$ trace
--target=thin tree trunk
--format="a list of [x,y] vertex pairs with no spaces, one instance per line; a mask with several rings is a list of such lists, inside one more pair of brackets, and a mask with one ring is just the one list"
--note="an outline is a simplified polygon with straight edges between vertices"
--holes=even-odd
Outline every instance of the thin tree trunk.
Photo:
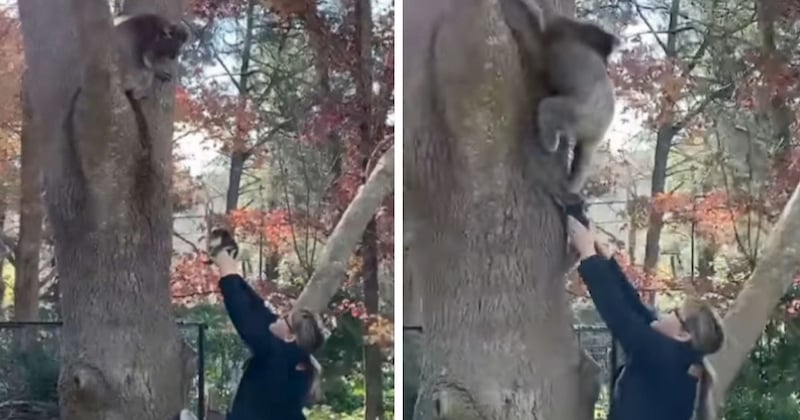
[[240,194],[240,189],[241,181],[244,169],[244,165],[246,158],[244,154],[239,152],[233,152],[230,157],[229,180],[226,198],[226,214],[238,208],[238,202]]
[[724,401],[725,395],[751,350],[759,338],[774,312],[776,305],[800,273],[800,267],[797,263],[800,258],[800,185],[798,185],[768,237],[762,254],[753,272],[724,318],[726,342],[721,351],[712,357],[711,361],[717,373],[715,392],[718,402]]
[[[368,159],[377,142],[374,136],[372,114],[373,95],[372,90],[372,29],[371,0],[358,0],[355,5],[355,14],[357,18],[356,35],[359,41],[358,66],[358,76],[356,82],[356,93],[360,103],[359,140],[359,150],[363,163],[361,169],[366,180]],[[378,253],[378,243],[376,223],[374,214],[368,223],[362,237],[363,279],[364,303],[371,322],[379,315]],[[383,419],[382,364],[382,355],[378,344],[365,344],[364,349],[365,379],[365,420]]]
[[[419,382],[421,373],[422,355],[423,320],[421,286],[415,283],[410,270],[406,268],[403,272],[403,356],[403,394],[404,420],[412,420],[419,390]],[[404,218],[403,222],[404,230],[402,239],[403,243],[403,261],[408,261],[407,257],[409,248],[414,246],[414,237],[410,234],[415,230],[410,226],[415,222],[406,216],[408,212],[404,211]]]
[[[657,132],[653,171],[651,183],[651,200],[655,199],[665,191],[669,155],[673,139],[677,132],[675,128],[675,121],[670,117],[659,126]],[[646,233],[644,262],[643,266],[646,277],[655,273],[659,259],[661,234],[663,227],[663,212],[651,206],[649,214],[648,228]],[[677,28],[680,8],[680,0],[672,0],[668,25],[668,35],[665,53],[669,59],[677,56],[677,39],[678,33],[675,29]],[[643,298],[648,304],[653,305],[655,301],[655,293],[648,291]],[[650,284],[645,284],[644,289],[650,289]]]
[[776,48],[775,18],[778,17],[776,11],[777,4],[772,1],[758,0],[756,2],[758,28],[761,36],[761,51],[765,64],[765,80],[770,100],[766,110],[772,125],[773,136],[776,146],[777,152],[781,155],[787,151],[791,150],[792,133],[791,128],[794,118],[792,110],[787,104],[787,99],[778,85],[782,71],[786,68],[787,60]]
[[[243,137],[237,136],[235,140],[233,150],[230,158],[229,181],[226,197],[226,214],[237,209],[240,192],[241,181],[244,170],[244,165],[248,158],[246,148],[246,144]],[[253,39],[254,15],[256,0],[248,0],[248,5],[246,19],[246,24],[239,83],[239,100],[240,104],[246,104],[249,98],[249,76],[252,39]],[[238,133],[240,135],[244,137],[245,133]]]
[[316,311],[324,311],[346,277],[347,265],[349,258],[367,226],[385,197],[392,191],[394,171],[394,145],[384,153],[376,165],[367,181],[361,188],[342,216],[326,243],[316,262],[314,273],[295,304],[295,308],[306,308]]
[[[370,321],[365,324],[367,328],[379,314],[378,253],[378,241],[376,223],[374,215],[366,227],[362,239],[363,283],[364,302]],[[383,419],[383,379],[382,368],[383,358],[380,347],[376,344],[364,344],[365,389],[366,393],[365,402],[365,420],[372,420]]]
[[[0,238],[0,319],[5,319],[4,306],[4,301],[6,286],[4,278],[4,271],[7,255],[10,250]],[[4,185],[0,182],[0,236],[4,232],[7,207],[6,201],[7,197]]]
[[[37,321],[39,317],[39,271],[40,253],[43,231],[42,227],[44,212],[42,200],[43,180],[42,176],[43,160],[41,134],[33,125],[30,102],[27,98],[26,78],[23,87],[23,123],[21,137],[21,184],[20,209],[20,229],[16,252],[17,258],[17,265],[14,298],[14,320],[19,321]],[[30,340],[24,340],[23,344],[26,348]]]

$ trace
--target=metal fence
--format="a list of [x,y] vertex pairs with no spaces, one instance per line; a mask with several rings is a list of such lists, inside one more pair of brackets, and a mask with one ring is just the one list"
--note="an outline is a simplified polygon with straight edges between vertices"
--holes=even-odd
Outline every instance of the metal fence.
[[617,371],[623,356],[613,336],[605,325],[575,325],[574,327],[579,343],[600,366],[602,370],[601,393],[601,399],[607,401],[609,411],[613,402],[610,393],[616,379]]
[[[59,365],[58,360],[59,335],[61,322],[0,322],[0,403],[17,400],[43,401],[57,403],[58,399],[56,392]],[[580,344],[602,368],[603,393],[609,403],[608,391],[613,383],[619,359],[616,346],[612,346],[613,338],[608,329],[603,325],[576,325],[574,329]],[[197,352],[197,372],[190,391],[190,403],[195,406],[198,420],[205,420],[205,409],[207,324],[196,322],[177,322],[186,340]],[[15,350],[15,342],[21,334],[30,334],[35,343],[23,354]]]
[[[0,322],[0,403],[21,400],[40,402],[58,402],[58,397],[56,393],[59,367],[58,353],[61,322]],[[207,325],[203,323],[178,321],[178,325],[185,339],[194,349],[197,355],[197,371],[190,390],[190,402],[194,403],[198,420],[205,420],[205,346]],[[24,334],[26,340],[33,340],[31,345],[27,345],[24,353],[17,350],[15,344]]]

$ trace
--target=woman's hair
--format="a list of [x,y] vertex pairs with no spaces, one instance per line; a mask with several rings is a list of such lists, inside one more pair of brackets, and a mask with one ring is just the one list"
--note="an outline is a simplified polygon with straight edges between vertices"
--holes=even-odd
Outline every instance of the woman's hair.
[[292,312],[289,318],[290,327],[295,336],[295,344],[309,354],[310,367],[312,370],[312,383],[306,401],[307,406],[312,405],[321,398],[321,388],[320,384],[321,372],[321,366],[312,354],[319,350],[325,342],[329,333],[320,316],[312,311],[304,309],[300,309]]
[[715,353],[721,348],[724,340],[724,333],[721,321],[713,309],[708,303],[696,298],[689,298],[683,306],[682,315],[685,328],[691,337],[690,341],[693,348],[704,355],[701,364],[693,365],[689,372],[698,378],[697,393],[693,420],[710,420],[716,418],[716,407],[713,389],[715,381],[715,372],[705,356]]
[[289,319],[290,327],[295,337],[295,341],[298,346],[310,354],[314,353],[320,349],[324,343],[326,339],[327,330],[319,315],[309,310],[303,309],[299,309],[296,311],[292,312]]

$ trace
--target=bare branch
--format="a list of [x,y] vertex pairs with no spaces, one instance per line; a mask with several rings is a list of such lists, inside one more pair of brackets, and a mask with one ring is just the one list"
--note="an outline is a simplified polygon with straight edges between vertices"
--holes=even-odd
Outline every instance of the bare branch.
[[348,260],[368,223],[384,198],[388,194],[393,190],[394,168],[394,145],[384,153],[384,154],[366,182],[361,188],[342,216],[338,224],[332,233],[320,255],[316,269],[309,282],[297,300],[295,308],[308,308],[320,312],[326,308],[330,300],[339,288],[345,277]]

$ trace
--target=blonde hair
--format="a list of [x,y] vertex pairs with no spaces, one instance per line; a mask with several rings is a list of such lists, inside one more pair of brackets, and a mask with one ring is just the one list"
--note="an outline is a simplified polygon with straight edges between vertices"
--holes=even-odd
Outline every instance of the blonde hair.
[[309,354],[309,360],[312,371],[312,382],[305,405],[310,406],[320,400],[322,395],[321,386],[321,377],[322,369],[320,364],[312,354],[317,351],[323,346],[329,334],[328,330],[325,326],[319,314],[306,309],[298,309],[290,314],[289,321],[290,327],[295,337],[295,344]]
[[715,372],[705,356],[715,353],[721,348],[724,340],[724,333],[721,320],[708,303],[697,298],[689,298],[682,307],[682,314],[684,326],[691,337],[690,341],[693,348],[704,355],[700,364],[692,365],[689,370],[690,374],[698,378],[698,382],[696,394],[694,420],[711,420],[716,419],[716,406],[713,390],[716,378]]

